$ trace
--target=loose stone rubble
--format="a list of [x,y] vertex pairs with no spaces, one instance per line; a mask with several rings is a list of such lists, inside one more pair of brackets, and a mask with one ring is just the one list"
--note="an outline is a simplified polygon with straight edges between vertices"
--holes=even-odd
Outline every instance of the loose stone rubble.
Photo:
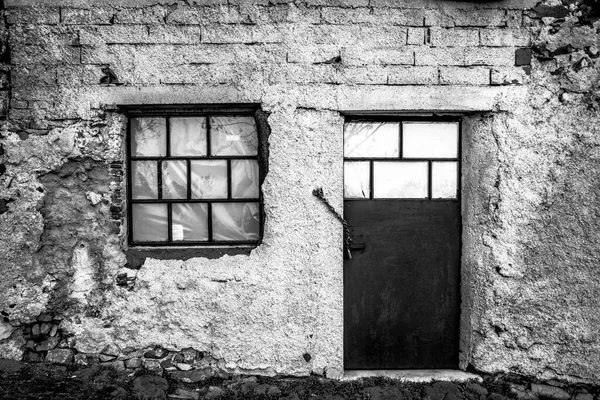
[[[17,399],[38,395],[42,398],[79,399],[124,399],[147,400],[214,399],[348,400],[410,400],[414,399],[439,400],[599,400],[600,387],[588,385],[570,385],[555,380],[546,382],[529,381],[517,376],[499,375],[483,375],[481,381],[415,383],[396,381],[385,378],[371,378],[352,381],[337,381],[314,376],[302,378],[251,376],[212,372],[205,368],[195,368],[187,373],[170,367],[167,361],[186,356],[180,353],[174,355],[165,349],[155,348],[149,350],[139,359],[160,360],[160,365],[152,371],[142,367],[116,368],[112,362],[101,362],[97,359],[91,366],[76,366],[67,362],[68,366],[53,365],[46,363],[24,363],[12,360],[0,359],[0,391],[6,398]],[[191,361],[193,351],[187,350],[187,360]],[[197,354],[192,357],[197,360]]]

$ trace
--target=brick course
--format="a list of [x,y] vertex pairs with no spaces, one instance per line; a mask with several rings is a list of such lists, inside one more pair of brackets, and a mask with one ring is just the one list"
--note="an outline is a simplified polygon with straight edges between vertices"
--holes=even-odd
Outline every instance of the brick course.
[[490,69],[481,67],[464,68],[456,67],[440,67],[440,84],[449,85],[490,85]]
[[[58,74],[61,85],[92,85],[102,74],[95,71],[93,66],[111,65],[124,83],[146,85],[175,84],[179,76],[182,84],[229,81],[227,69],[214,72],[208,65],[248,64],[253,63],[278,65],[264,78],[268,81],[283,82],[283,76],[304,84],[336,82],[340,84],[440,84],[481,85],[523,81],[518,79],[500,79],[501,74],[512,74],[515,47],[528,47],[532,41],[521,27],[523,11],[530,3],[505,2],[502,8],[464,2],[442,6],[430,0],[408,1],[367,0],[359,1],[317,0],[300,3],[279,3],[206,0],[187,5],[165,5],[114,7],[79,7],[10,8],[7,19],[21,33],[10,40],[27,45],[21,55],[14,56],[16,66],[34,60],[40,65],[67,64],[74,75],[70,80],[65,72]],[[330,73],[330,67],[299,70],[294,64],[335,64],[342,67]],[[44,36],[53,44],[41,52],[39,35],[44,26],[48,27]],[[484,77],[486,68],[437,68],[444,67],[496,67],[493,82]],[[414,73],[405,68],[393,70],[381,66],[414,66]],[[315,74],[309,78],[293,78],[294,74]],[[153,67],[154,71],[144,71],[140,63]],[[213,74],[202,79],[201,73]],[[25,24],[38,24],[34,29]],[[169,73],[168,67],[178,67]]]

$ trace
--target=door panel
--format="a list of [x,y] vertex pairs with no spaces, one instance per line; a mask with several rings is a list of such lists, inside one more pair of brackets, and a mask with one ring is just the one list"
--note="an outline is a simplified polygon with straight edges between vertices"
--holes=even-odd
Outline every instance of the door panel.
[[365,250],[353,252],[352,258],[345,261],[344,273],[345,369],[444,368],[458,368],[460,259],[460,236],[461,232],[460,205],[458,201],[389,200],[346,200],[344,207],[344,215],[352,232],[356,244],[365,243]]

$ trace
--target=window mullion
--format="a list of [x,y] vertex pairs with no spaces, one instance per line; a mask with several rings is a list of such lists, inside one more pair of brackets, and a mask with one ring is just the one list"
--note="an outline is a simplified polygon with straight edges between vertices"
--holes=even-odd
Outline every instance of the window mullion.
[[191,179],[191,162],[188,158],[186,161],[186,166],[187,170],[186,173],[187,187],[186,198],[187,200],[191,200],[191,188],[192,184]]
[[158,160],[157,163],[157,187],[158,199],[162,199],[162,160]]
[[231,161],[229,158],[227,161],[227,199],[232,199],[232,185],[231,166]]
[[168,206],[167,213],[167,217],[168,235],[168,242],[172,242],[173,241],[172,232],[172,203],[167,203],[167,208]]
[[209,242],[213,242],[213,220],[212,207],[212,203],[210,202],[208,203],[207,204],[207,214],[208,234],[208,240]]

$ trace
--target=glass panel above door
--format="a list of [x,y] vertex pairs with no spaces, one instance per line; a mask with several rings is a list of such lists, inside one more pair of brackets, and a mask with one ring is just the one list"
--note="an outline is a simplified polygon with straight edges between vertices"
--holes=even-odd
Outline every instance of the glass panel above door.
[[344,164],[344,198],[370,198],[370,161],[346,161]]
[[458,122],[403,122],[402,129],[403,152],[402,158],[426,158],[430,159],[437,158],[458,158],[458,150],[459,126]]
[[374,157],[378,158],[399,157],[399,123],[381,122],[369,122],[357,121],[346,123],[344,127],[344,157]]
[[428,197],[428,162],[374,162],[374,184],[374,198],[408,198],[423,199]]
[[457,197],[458,173],[458,162],[432,162],[432,198],[442,198],[453,199]]

